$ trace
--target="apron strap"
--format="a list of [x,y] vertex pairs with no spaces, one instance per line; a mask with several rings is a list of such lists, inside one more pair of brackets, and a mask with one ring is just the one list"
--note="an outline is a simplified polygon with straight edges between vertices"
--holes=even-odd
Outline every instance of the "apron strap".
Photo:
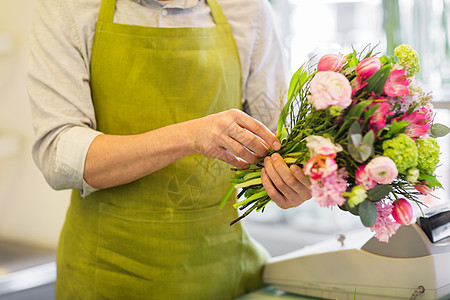
[[[108,23],[113,23],[114,17],[116,0],[102,0],[101,7],[99,12],[98,21]],[[216,25],[223,25],[227,24],[227,21],[217,1],[218,0],[206,0],[206,1],[210,8],[212,16]]]
[[98,20],[100,22],[109,23],[113,23],[114,17],[116,0],[102,0],[102,1],[99,13]]
[[212,16],[217,26],[218,25],[224,25],[228,24],[228,23],[225,16],[222,11],[219,4],[218,4],[217,0],[206,0],[207,3],[210,8]]

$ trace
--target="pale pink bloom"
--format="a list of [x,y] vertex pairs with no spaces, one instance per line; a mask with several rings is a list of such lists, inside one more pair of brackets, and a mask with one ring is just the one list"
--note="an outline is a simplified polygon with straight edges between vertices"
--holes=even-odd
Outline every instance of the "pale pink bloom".
[[362,79],[364,80],[370,77],[375,73],[381,68],[381,63],[378,57],[368,57],[361,61],[357,66],[355,70],[356,75]]
[[410,203],[404,198],[399,198],[393,203],[392,214],[393,217],[397,222],[398,223],[402,225],[406,225],[410,224],[413,216],[413,210]]
[[369,177],[377,182],[381,184],[388,184],[392,182],[398,175],[398,171],[395,162],[391,158],[383,156],[378,156],[371,160],[367,165],[365,169],[369,173]]
[[426,134],[428,132],[430,124],[426,114],[421,112],[422,111],[415,111],[410,114],[409,115],[405,112],[403,116],[396,118],[395,119],[399,121],[405,121],[409,124],[408,125],[405,129],[404,133],[410,137],[413,138],[419,137]]
[[343,74],[331,71],[321,71],[316,73],[310,84],[310,91],[311,93],[308,97],[308,102],[312,104],[317,109],[325,109],[333,105],[337,105],[344,109],[350,105],[352,101],[351,96],[352,90],[349,81]]
[[421,107],[420,109],[423,114],[425,114],[425,118],[429,121],[431,121],[433,117],[434,111],[433,112],[434,105],[431,103],[427,103],[427,104]]
[[344,204],[346,200],[342,194],[346,191],[347,187],[347,180],[346,182],[347,173],[343,167],[333,174],[318,181],[311,181],[311,192],[317,203],[322,207],[328,207],[334,205],[340,206]]
[[308,160],[306,164],[304,165],[304,169],[305,175],[308,175],[312,181],[316,181],[329,176],[337,171],[338,166],[335,160],[336,154],[332,152],[330,148],[325,148],[326,153],[323,155],[319,155]]
[[405,71],[400,69],[395,69],[390,72],[390,73],[387,81],[384,88],[384,93],[389,96],[396,97],[396,96],[409,95],[410,93],[408,86],[409,83],[407,79]]
[[374,101],[370,106],[371,107],[377,105],[378,105],[378,107],[369,119],[368,124],[370,128],[377,132],[382,129],[386,126],[386,122],[387,116],[393,114],[389,111],[391,107],[384,98],[380,98],[375,100]]
[[369,190],[373,188],[377,185],[377,182],[371,178],[370,179],[369,173],[366,169],[367,164],[362,164],[364,165],[359,166],[355,173],[356,181],[357,184],[363,187],[367,190]]
[[310,154],[310,157],[314,157],[320,154],[319,153],[319,152],[323,153],[325,147],[326,148],[331,149],[335,153],[342,151],[344,149],[338,144],[333,144],[331,140],[329,138],[325,138],[321,136],[313,135],[306,137],[306,145],[309,150]]
[[329,55],[324,55],[319,61],[317,68],[318,71],[332,71],[336,72],[339,71],[342,67],[345,60],[343,55],[341,54],[327,54]]
[[388,242],[390,237],[397,232],[398,229],[401,225],[392,220],[390,216],[392,211],[392,205],[381,201],[376,202],[377,212],[377,216],[375,224],[369,229],[375,233],[375,237],[382,242]]

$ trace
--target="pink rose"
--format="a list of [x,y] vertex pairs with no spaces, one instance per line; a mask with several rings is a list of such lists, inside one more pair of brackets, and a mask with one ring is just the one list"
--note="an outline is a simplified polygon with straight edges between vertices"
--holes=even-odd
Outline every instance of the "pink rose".
[[368,57],[361,61],[357,66],[355,70],[356,75],[364,80],[370,77],[375,73],[381,68],[381,63],[378,57]]
[[344,109],[350,105],[352,101],[351,96],[352,90],[349,81],[343,74],[331,71],[318,71],[311,81],[310,88],[311,93],[308,97],[308,102],[314,105],[315,109],[325,109],[333,105],[337,105]]
[[393,204],[392,213],[391,211],[392,216],[399,224],[406,225],[410,224],[411,221],[413,216],[413,212],[412,208],[410,204],[407,200],[403,198],[398,198]]
[[366,169],[366,164],[359,166],[355,173],[356,179],[356,183],[361,186],[365,188],[367,190],[369,190],[373,188],[377,185],[377,182],[371,178],[370,177],[369,173]]
[[315,157],[313,157],[307,161],[307,162],[304,166],[304,170],[305,174],[309,176],[312,181],[317,181],[321,179],[329,176],[335,173],[338,168],[337,164],[334,159],[336,155],[330,148],[326,148],[322,153]]
[[409,82],[408,82],[405,71],[400,69],[395,69],[390,72],[390,73],[387,81],[384,88],[384,93],[389,96],[393,97],[405,95],[409,95],[410,93],[408,87]]
[[392,182],[398,175],[398,171],[396,165],[392,159],[388,157],[382,156],[378,156],[370,161],[367,165],[366,168],[370,178],[381,184],[388,184]]
[[324,55],[320,60],[318,64],[317,69],[319,71],[332,71],[336,72],[340,70],[342,68],[344,61],[344,56],[341,54],[327,54],[329,55]]

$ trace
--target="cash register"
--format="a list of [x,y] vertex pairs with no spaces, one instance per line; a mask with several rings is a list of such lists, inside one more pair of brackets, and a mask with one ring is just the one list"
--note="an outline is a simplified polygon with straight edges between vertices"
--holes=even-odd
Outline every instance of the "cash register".
[[431,211],[421,217],[413,224],[406,226],[401,226],[395,235],[390,238],[389,243],[379,242],[370,231],[364,231],[317,244],[271,259],[264,268],[263,281],[271,286],[263,291],[259,291],[259,296],[251,297],[245,299],[346,299],[368,300],[391,299],[450,299],[450,207]]

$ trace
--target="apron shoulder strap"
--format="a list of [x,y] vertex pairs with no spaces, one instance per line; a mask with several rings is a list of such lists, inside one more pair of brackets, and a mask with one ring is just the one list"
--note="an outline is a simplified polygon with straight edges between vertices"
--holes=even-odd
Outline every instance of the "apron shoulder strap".
[[114,16],[115,10],[116,0],[102,0],[102,1],[99,13],[98,20],[100,22],[109,23],[113,23]]
[[212,16],[217,26],[218,25],[227,25],[228,23],[225,16],[222,11],[219,4],[218,4],[217,0],[206,0],[207,3],[210,8]]

